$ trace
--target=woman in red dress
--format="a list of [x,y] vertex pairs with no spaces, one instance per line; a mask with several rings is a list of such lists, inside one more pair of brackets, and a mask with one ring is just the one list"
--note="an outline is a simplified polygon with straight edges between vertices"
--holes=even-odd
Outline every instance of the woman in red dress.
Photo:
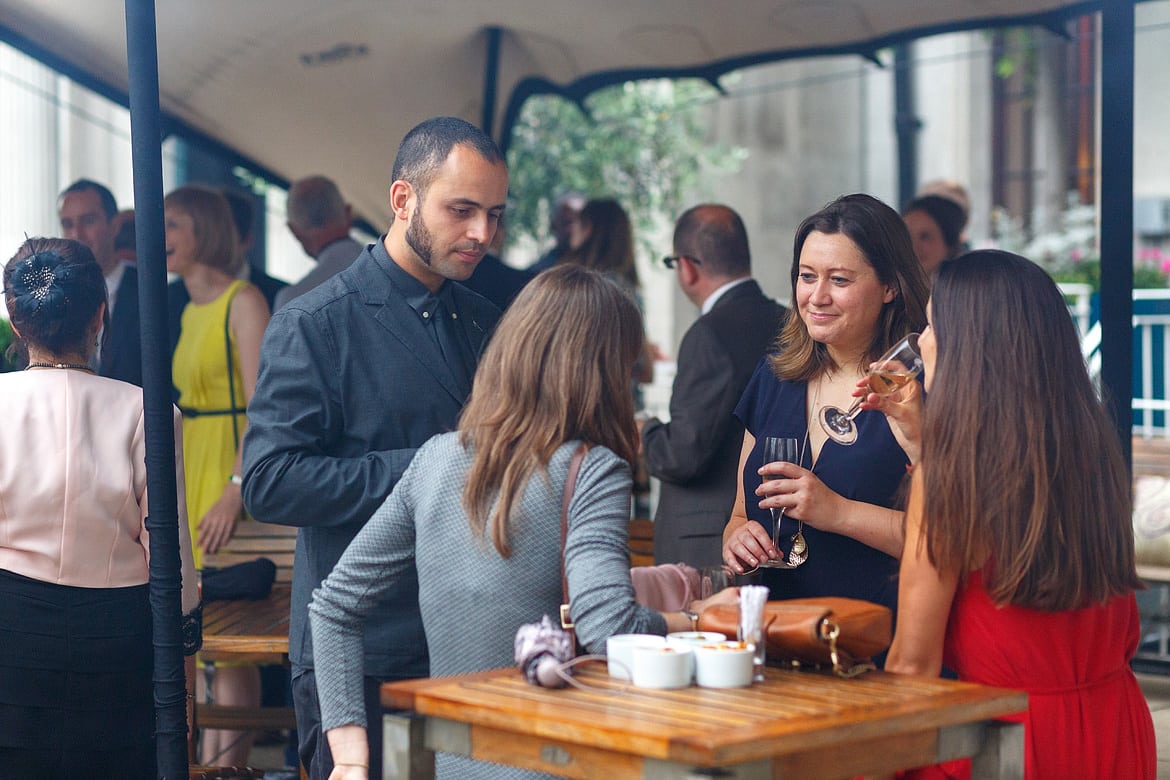
[[[1155,778],[1156,750],[1151,714],[1129,665],[1139,640],[1130,483],[1115,430],[1087,375],[1073,323],[1056,286],[1042,269],[1022,257],[999,251],[977,251],[942,263],[933,287],[927,328],[919,339],[929,400],[923,407],[921,446],[908,448],[914,468],[900,571],[898,626],[885,669],[895,673],[937,675],[945,662],[962,680],[1028,691],[1028,710],[1016,719],[1024,724],[1027,778],[1100,777]],[[919,397],[885,400],[869,395],[866,407],[881,409],[908,432],[916,427]],[[954,765],[930,770],[963,777],[969,768]]]

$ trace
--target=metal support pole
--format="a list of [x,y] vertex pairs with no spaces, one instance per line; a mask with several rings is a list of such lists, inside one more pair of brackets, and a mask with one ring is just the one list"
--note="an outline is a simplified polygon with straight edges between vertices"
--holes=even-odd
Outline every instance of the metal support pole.
[[145,418],[147,483],[150,503],[146,524],[150,537],[150,600],[153,618],[154,652],[154,684],[158,777],[177,780],[188,776],[186,707],[181,626],[181,574],[179,548],[174,426],[171,393],[170,349],[166,313],[165,237],[163,233],[161,131],[158,80],[155,9],[153,0],[126,0],[127,53],[134,187],[136,242],[138,261]]
[[1101,279],[1100,316],[1102,329],[1101,364],[1102,384],[1117,425],[1126,461],[1132,471],[1132,421],[1133,351],[1132,321],[1133,257],[1134,33],[1134,6],[1132,0],[1116,0],[1105,4],[1101,14],[1102,48],[1100,139],[1101,143]]
[[917,190],[917,136],[922,124],[916,114],[916,102],[913,65],[913,43],[898,45],[894,47],[894,79],[895,123],[897,146],[898,180],[898,202],[892,205],[898,210],[912,199]]
[[494,26],[486,28],[486,53],[481,128],[489,137],[493,137],[495,114],[499,76],[499,59],[502,29]]

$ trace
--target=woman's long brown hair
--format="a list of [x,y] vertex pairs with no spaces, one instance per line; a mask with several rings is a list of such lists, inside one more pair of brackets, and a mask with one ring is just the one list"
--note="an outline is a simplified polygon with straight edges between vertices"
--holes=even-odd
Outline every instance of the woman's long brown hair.
[[569,255],[570,260],[590,269],[609,274],[622,280],[634,289],[640,287],[635,262],[633,232],[628,214],[615,199],[594,199],[588,201],[579,214],[577,219],[591,228],[583,244]]
[[539,275],[519,293],[501,320],[477,370],[470,399],[460,419],[461,443],[474,451],[461,499],[474,531],[488,537],[503,557],[509,556],[508,519],[512,509],[531,477],[546,468],[554,452],[564,443],[575,440],[606,447],[632,463],[637,456],[638,442],[630,385],[633,367],[643,341],[641,318],[633,300],[615,284],[598,273],[564,263]]
[[1082,607],[1140,587],[1135,571],[1130,485],[1117,434],[1088,376],[1075,328],[1063,299],[1049,275],[1030,261],[1004,251],[975,251],[941,264],[933,287],[932,318],[938,356],[925,413],[922,462],[925,493],[923,525],[929,559],[937,567],[958,566],[963,578],[982,567],[985,586],[994,602],[1051,611]]

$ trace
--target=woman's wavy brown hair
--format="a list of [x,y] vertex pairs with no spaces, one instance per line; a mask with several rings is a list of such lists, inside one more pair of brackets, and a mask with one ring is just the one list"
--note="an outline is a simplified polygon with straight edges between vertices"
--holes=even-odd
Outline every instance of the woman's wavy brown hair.
[[508,517],[532,475],[545,471],[554,452],[564,443],[578,439],[592,446],[603,445],[631,463],[637,458],[638,442],[630,385],[634,363],[643,343],[641,318],[635,303],[619,286],[596,272],[565,263],[540,274],[524,288],[506,311],[479,365],[468,404],[460,418],[461,443],[474,452],[461,499],[473,530],[487,537],[504,558],[509,555]]
[[1057,286],[1042,269],[1025,258],[1002,251],[981,250],[942,263],[933,286],[932,317],[938,353],[923,425],[924,535],[929,558],[936,567],[958,567],[962,577],[982,567],[985,586],[994,602],[1051,611],[1083,607],[1140,587],[1135,571],[1130,483],[1116,431],[1088,376],[1075,328]]
[[840,197],[803,221],[796,231],[790,275],[793,293],[792,313],[777,338],[776,351],[769,359],[774,372],[780,380],[809,381],[825,371],[837,368],[825,345],[813,340],[800,316],[796,298],[801,254],[806,239],[813,232],[844,235],[857,246],[882,283],[895,291],[894,299],[884,305],[870,345],[859,364],[862,369],[883,354],[907,333],[920,330],[925,324],[925,308],[929,295],[927,280],[915,256],[910,236],[900,215],[886,204],[868,194],[853,194]]

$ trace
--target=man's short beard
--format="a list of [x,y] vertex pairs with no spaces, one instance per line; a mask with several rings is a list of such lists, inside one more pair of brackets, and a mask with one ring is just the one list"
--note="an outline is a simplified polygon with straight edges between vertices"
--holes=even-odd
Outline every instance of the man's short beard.
[[423,263],[429,267],[432,265],[433,239],[421,215],[421,198],[420,198],[406,232],[405,238],[407,243]]

